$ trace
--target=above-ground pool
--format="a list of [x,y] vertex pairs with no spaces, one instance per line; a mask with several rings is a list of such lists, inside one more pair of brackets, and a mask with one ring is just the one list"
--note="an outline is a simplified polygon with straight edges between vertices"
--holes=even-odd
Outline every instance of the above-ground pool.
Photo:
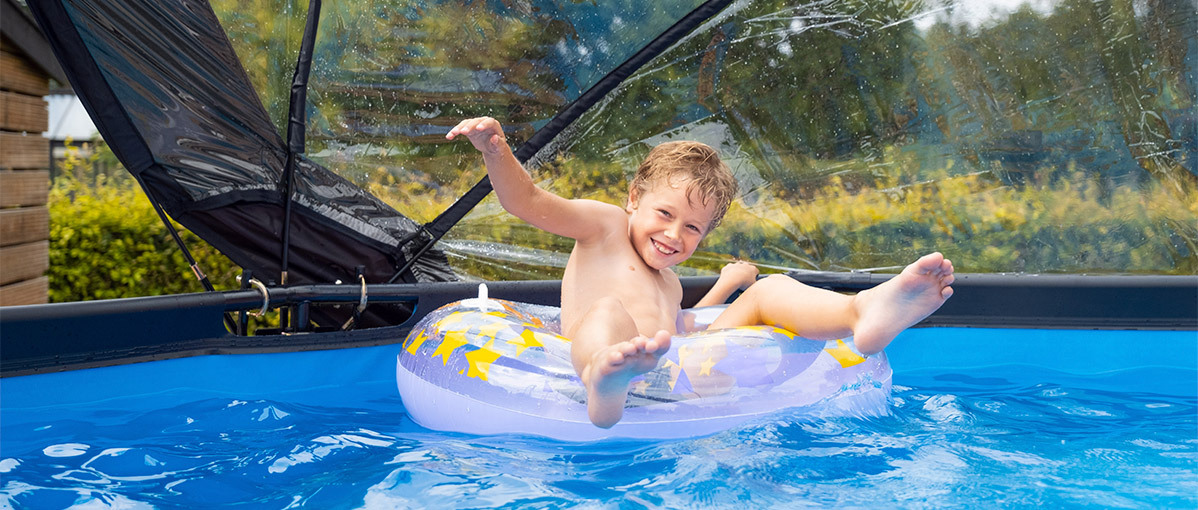
[[812,419],[793,409],[714,435],[683,440],[568,443],[527,436],[474,436],[426,430],[408,420],[394,385],[394,360],[400,345],[311,352],[207,356],[0,379],[0,508],[191,508],[232,505],[254,508],[424,508],[505,507],[562,508],[583,504],[610,508],[781,507],[861,507],[1094,506],[1124,508],[1195,508],[1198,504],[1198,333],[1192,331],[1106,331],[928,328],[905,331],[887,350],[894,371],[891,416]]

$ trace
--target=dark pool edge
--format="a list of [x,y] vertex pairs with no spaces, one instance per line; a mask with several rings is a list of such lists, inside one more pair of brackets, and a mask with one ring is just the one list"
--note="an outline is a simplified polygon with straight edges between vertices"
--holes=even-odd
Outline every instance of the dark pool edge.
[[[262,307],[263,297],[258,291],[246,290],[0,308],[0,377],[6,377],[202,355],[285,352],[335,349],[401,343],[415,321],[385,327],[360,330],[309,332],[284,335],[236,336],[225,331],[221,314]],[[962,327],[1120,330],[1198,330],[1198,276],[1129,275],[1125,276],[994,274],[958,274],[953,298],[916,327]],[[446,303],[474,296],[478,283],[458,282],[454,283],[371,285],[368,294],[371,304],[404,303],[413,306],[416,318]],[[271,304],[316,302],[350,307],[360,299],[360,288],[350,285],[312,285],[269,290]],[[554,305],[560,292],[560,281],[488,282],[491,297]],[[810,285],[843,292],[858,292],[886,280],[894,275],[862,273],[793,272],[788,275]],[[715,277],[683,277],[684,305],[693,304],[715,282]]]

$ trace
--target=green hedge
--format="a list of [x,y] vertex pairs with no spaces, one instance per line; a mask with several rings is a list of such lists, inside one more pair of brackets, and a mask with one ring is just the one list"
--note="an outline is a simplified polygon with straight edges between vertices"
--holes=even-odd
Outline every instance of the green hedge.
[[[50,268],[48,272],[50,301],[59,302],[184,293],[205,290],[192,273],[182,253],[142,192],[128,179],[111,184],[102,178],[91,187],[68,175],[56,178],[50,193]],[[236,288],[236,277],[241,269],[201,239],[177,225],[184,241],[202,269],[219,290]]]

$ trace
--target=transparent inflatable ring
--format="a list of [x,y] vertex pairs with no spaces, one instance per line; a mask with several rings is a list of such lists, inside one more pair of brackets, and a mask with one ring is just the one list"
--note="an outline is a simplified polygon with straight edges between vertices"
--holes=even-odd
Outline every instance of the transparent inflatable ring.
[[[712,434],[787,409],[789,417],[875,416],[888,414],[892,371],[883,352],[865,358],[854,349],[850,338],[828,342],[805,339],[783,329],[761,326],[702,331],[673,337],[671,348],[653,371],[633,379],[623,419],[609,430],[593,426],[586,415],[585,391],[571,364],[570,340],[559,335],[559,308],[489,299],[483,289],[479,298],[452,303],[432,312],[418,322],[404,342],[397,359],[396,380],[406,412],[417,423],[429,429],[476,434],[516,434],[541,436],[570,441],[588,441],[609,438],[681,438]],[[699,325],[709,323],[722,307],[693,309]]]

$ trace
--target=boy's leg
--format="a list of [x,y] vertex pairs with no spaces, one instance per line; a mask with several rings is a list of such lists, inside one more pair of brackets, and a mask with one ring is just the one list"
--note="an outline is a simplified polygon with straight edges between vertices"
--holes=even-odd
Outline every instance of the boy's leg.
[[875,287],[851,296],[808,286],[783,275],[770,276],[752,285],[711,324],[711,329],[760,324],[777,325],[811,339],[830,340],[853,335],[856,348],[867,355],[878,352],[885,348],[898,333],[923,319],[939,308],[952,293],[953,265],[938,252],[923,257],[905,268],[899,275]]
[[588,416],[596,426],[607,428],[615,424],[622,416],[628,392],[629,381],[634,377],[654,369],[659,359],[670,348],[670,334],[665,331],[658,332],[652,339],[639,335],[635,322],[617,299],[606,298],[597,301],[583,316],[571,339],[572,343],[571,350],[572,361],[587,390]]
[[714,320],[708,329],[716,329],[763,324],[781,327],[807,338],[819,340],[830,340],[850,336],[856,320],[856,314],[852,296],[806,285],[787,276],[776,274],[765,277],[749,287]]

